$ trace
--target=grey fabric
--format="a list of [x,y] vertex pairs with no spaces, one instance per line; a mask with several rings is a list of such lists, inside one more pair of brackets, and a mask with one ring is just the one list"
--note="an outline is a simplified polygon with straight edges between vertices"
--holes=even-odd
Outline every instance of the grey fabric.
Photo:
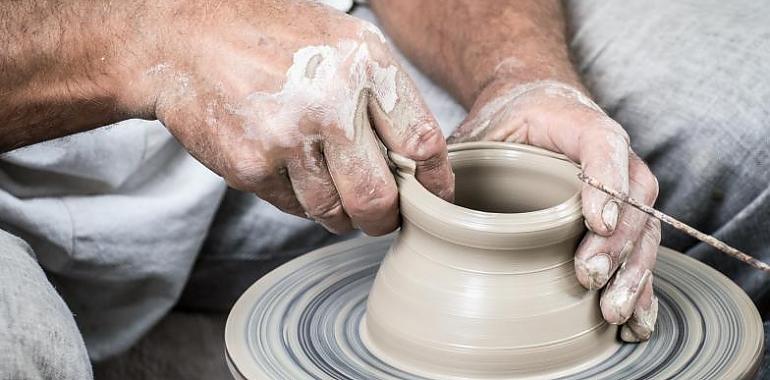
[[[613,2],[593,1],[568,1],[574,35],[572,46],[581,74],[602,107],[629,132],[634,150],[647,162],[659,180],[661,190],[657,206],[664,211],[690,224],[766,261],[770,261],[770,110],[770,22],[770,2],[752,1],[677,1]],[[725,273],[747,292],[766,316],[770,308],[770,277],[665,226],[662,244],[697,258]]]
[[86,380],[92,377],[91,367],[84,343],[71,313],[60,296],[47,280],[30,247],[21,239],[0,230],[0,301],[0,372],[0,379],[41,379]]
[[117,125],[27,147],[0,156],[0,228],[24,238],[36,252],[40,264],[74,313],[92,360],[99,360],[127,349],[166,313],[178,299],[225,189],[224,182],[188,155],[158,122],[130,120]]
[[238,298],[254,281],[278,266],[310,250],[336,242],[354,235],[342,236],[333,235],[317,224],[308,220],[285,214],[254,195],[229,189],[216,216],[191,276],[178,305],[181,309],[227,312]]

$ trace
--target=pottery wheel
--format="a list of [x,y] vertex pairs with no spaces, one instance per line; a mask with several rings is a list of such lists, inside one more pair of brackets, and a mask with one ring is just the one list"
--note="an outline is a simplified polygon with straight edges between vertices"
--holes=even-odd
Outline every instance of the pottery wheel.
[[[248,289],[235,305],[227,321],[226,334],[226,349],[232,373],[247,379],[428,379],[393,368],[372,354],[366,347],[359,333],[369,291],[380,263],[393,239],[389,236],[382,238],[363,238],[337,244],[309,253],[282,266],[261,279]],[[655,291],[659,299],[659,315],[655,331],[650,340],[640,344],[624,344],[608,358],[588,368],[579,368],[561,378],[568,379],[647,379],[651,378],[716,379],[746,378],[755,372],[763,351],[763,332],[761,319],[749,298],[726,277],[696,260],[666,248],[660,248],[655,273]]]

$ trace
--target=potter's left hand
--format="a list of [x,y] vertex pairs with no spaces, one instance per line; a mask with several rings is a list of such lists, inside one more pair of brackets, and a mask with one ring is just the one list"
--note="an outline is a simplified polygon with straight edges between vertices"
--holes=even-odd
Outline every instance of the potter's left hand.
[[[450,138],[449,142],[484,140],[516,142],[533,145],[563,154],[580,164],[584,173],[597,179],[607,185],[651,206],[658,195],[657,180],[646,165],[630,148],[628,135],[619,124],[609,117],[579,89],[554,81],[541,81],[515,86],[503,82],[499,83],[491,82],[480,94],[466,119]],[[660,222],[631,207],[625,207],[605,194],[585,184],[582,190],[583,213],[589,230],[576,252],[575,267],[578,279],[582,285],[591,290],[606,287],[601,298],[601,308],[605,319],[612,324],[623,324],[620,337],[627,341],[647,340],[653,331],[657,314],[658,302],[652,291],[652,274],[660,238]]]

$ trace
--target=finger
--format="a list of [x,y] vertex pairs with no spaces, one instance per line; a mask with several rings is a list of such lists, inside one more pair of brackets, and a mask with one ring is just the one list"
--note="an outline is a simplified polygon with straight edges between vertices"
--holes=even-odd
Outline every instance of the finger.
[[[545,118],[541,120],[532,120],[533,124],[544,124],[547,128],[529,128],[527,134],[529,143],[547,149],[563,153],[572,160],[580,163],[584,173],[595,178],[607,186],[625,194],[629,188],[629,171],[628,160],[629,156],[628,135],[619,124],[604,114],[592,109],[581,108],[581,113],[569,112],[545,115],[533,114],[527,116],[533,118]],[[622,206],[606,194],[584,183],[581,193],[583,210],[587,226],[595,233],[604,236],[609,236],[615,230]]]
[[301,154],[295,159],[287,163],[288,174],[297,199],[303,208],[307,217],[317,222],[332,233],[341,234],[349,231],[353,228],[350,219],[345,212],[340,198],[320,148],[320,141],[307,142]]
[[[413,160],[416,164],[416,178],[427,190],[448,201],[452,201],[454,197],[454,177],[448,160],[447,147],[441,129],[423,101],[411,80],[403,71],[398,70],[395,74],[394,94],[385,87],[378,75],[374,75],[372,93],[369,104],[369,109],[375,130],[387,149]],[[373,68],[373,72],[382,69],[377,67]]]
[[[626,260],[645,227],[648,215],[632,207],[622,207],[618,224],[613,234],[607,237],[591,232],[587,233],[577,250],[575,257],[575,269],[578,280],[586,288],[592,290],[603,287],[622,262]],[[630,185],[629,195],[647,205],[652,206],[658,194],[658,183],[651,171],[637,155],[632,152],[629,159]]]
[[654,330],[658,312],[658,299],[653,293],[653,287],[652,280],[647,282],[640,296],[632,316],[621,328],[620,336],[623,341],[628,342],[638,342],[648,340],[651,336]]
[[[473,109],[463,122],[452,133],[446,140],[449,144],[484,140],[517,142],[526,143],[526,140],[517,132],[522,130],[524,118],[517,115],[514,105],[498,109],[497,103],[482,108],[479,110]],[[489,114],[493,114],[490,118]]]
[[[582,171],[587,175],[597,179],[601,183],[622,193],[627,194],[629,189],[629,148],[625,133],[620,133],[614,129],[604,128],[593,128],[580,135],[580,154],[579,158]],[[622,205],[607,194],[584,183],[581,194],[584,217],[590,230],[602,236],[608,236],[612,234],[617,226]]]
[[[345,211],[354,225],[370,235],[383,235],[396,229],[399,223],[398,204],[398,194],[395,181],[383,156],[374,134],[369,125],[366,112],[360,112],[356,118],[352,141],[335,128],[326,128],[332,133],[324,140],[323,151],[329,170]],[[361,99],[360,109],[366,105],[366,96]]]
[[241,191],[253,193],[262,199],[272,204],[284,212],[298,216],[304,217],[304,212],[300,204],[295,197],[293,188],[287,176],[287,171],[282,162],[269,159],[270,155],[264,155],[254,154],[252,150],[242,146],[238,149],[227,149],[222,151],[226,153],[218,165],[228,186]]
[[271,170],[266,173],[250,168],[243,168],[235,169],[239,174],[234,174],[226,179],[229,186],[242,191],[254,193],[260,198],[270,203],[282,211],[300,217],[305,217],[304,211],[301,205],[296,198],[292,185],[286,174],[286,169],[282,168]]
[[631,317],[647,283],[652,280],[652,269],[654,265],[660,240],[660,222],[654,218],[649,218],[642,233],[641,237],[632,251],[627,261],[623,263],[602,295],[600,304],[604,319],[613,324],[623,324]]

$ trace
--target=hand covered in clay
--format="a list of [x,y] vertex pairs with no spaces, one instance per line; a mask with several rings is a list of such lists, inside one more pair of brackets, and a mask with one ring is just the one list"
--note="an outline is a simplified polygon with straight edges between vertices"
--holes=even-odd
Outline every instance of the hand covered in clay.
[[[580,164],[584,173],[597,179],[606,185],[650,205],[654,203],[658,193],[657,180],[642,160],[631,150],[627,133],[580,90],[555,81],[542,81],[518,86],[492,82],[479,96],[468,117],[449,139],[449,142],[484,140],[516,142],[533,145],[564,154],[572,160]],[[601,297],[601,309],[605,319],[612,324],[624,324],[621,330],[621,339],[632,342],[649,339],[654,327],[659,305],[652,288],[652,273],[660,240],[660,222],[635,209],[617,202],[604,193],[584,184],[581,195],[584,217],[589,230],[576,252],[575,267],[577,278],[584,287],[591,290],[606,287]]]
[[446,143],[438,126],[411,81],[393,57],[380,31],[370,24],[310,1],[248,1],[223,2],[215,7],[207,3],[182,2],[173,9],[163,9],[162,26],[147,34],[155,48],[133,82],[134,96],[125,103],[147,104],[149,117],[156,116],[195,157],[237,189],[252,192],[286,212],[316,220],[332,232],[341,233],[356,227],[373,236],[393,231],[399,223],[397,187],[379,144],[417,162],[417,177],[425,187],[444,199],[452,200],[454,178],[447,159]]

